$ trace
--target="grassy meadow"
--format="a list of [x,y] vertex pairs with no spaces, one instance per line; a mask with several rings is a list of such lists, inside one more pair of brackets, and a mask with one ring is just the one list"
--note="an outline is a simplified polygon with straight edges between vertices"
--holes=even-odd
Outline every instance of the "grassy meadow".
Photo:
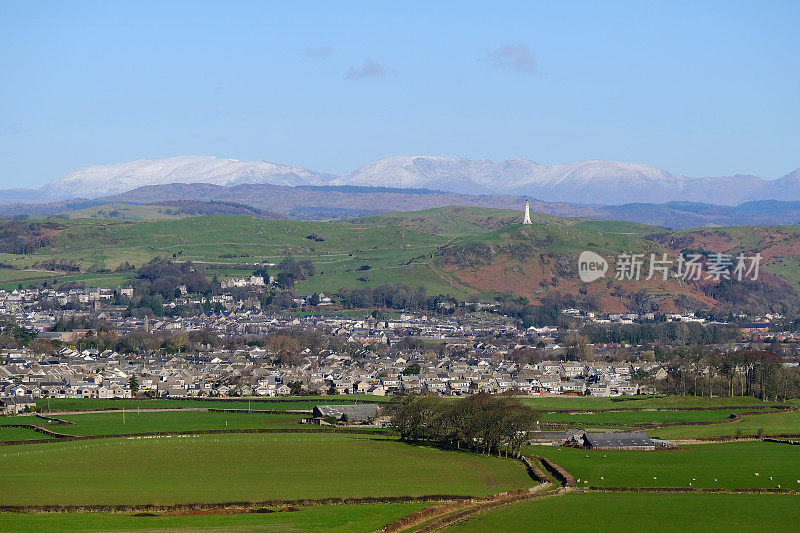
[[37,407],[54,411],[74,411],[98,409],[120,409],[133,410],[137,409],[198,408],[205,409],[216,408],[220,409],[261,410],[311,410],[317,404],[335,402],[339,403],[353,401],[373,403],[381,403],[391,401],[390,397],[377,397],[361,395],[342,395],[331,396],[296,396],[266,400],[262,398],[244,399],[215,399],[211,400],[195,399],[111,399],[89,398],[63,398],[37,399]]
[[612,530],[622,532],[669,531],[716,532],[722,531],[775,532],[797,531],[796,518],[800,495],[645,494],[574,493],[569,495],[522,502],[497,509],[477,516],[447,529],[448,532],[478,532],[495,531],[512,532],[547,531],[600,532]]
[[754,441],[691,445],[683,446],[678,450],[658,451],[652,452],[607,450],[587,450],[559,447],[529,447],[528,453],[550,458],[581,480],[579,485],[607,487],[679,487],[736,489],[759,488],[784,488],[800,490],[800,447]]
[[38,432],[32,429],[25,428],[5,427],[5,425],[0,425],[0,441],[7,442],[25,440],[47,440],[52,439],[52,437]]
[[301,427],[299,423],[300,415],[292,414],[228,413],[193,411],[170,411],[164,412],[138,411],[110,412],[81,414],[59,415],[58,418],[76,425],[62,425],[48,424],[47,420],[31,419],[32,423],[65,434],[80,436],[157,432],[173,432],[199,430],[252,429],[281,429]]
[[[611,409],[617,410],[628,409],[667,409],[686,408],[691,409],[712,407],[717,408],[744,407],[763,408],[771,406],[787,406],[783,403],[764,402],[754,397],[716,397],[712,398],[691,396],[658,396],[640,395],[638,396],[603,397],[579,396],[558,396],[523,398],[524,402],[539,410],[578,410]],[[791,401],[789,405],[797,405]]]
[[800,435],[800,410],[783,412],[748,415],[744,415],[741,420],[726,424],[699,426],[677,426],[661,428],[647,432],[668,439],[683,439],[731,436],[756,436],[760,433],[767,436],[772,435],[791,434]]
[[9,505],[173,504],[177,503],[282,500],[311,498],[441,494],[486,495],[534,485],[520,461],[404,444],[393,439],[335,434],[228,434],[161,438],[134,437],[18,446],[0,449],[0,478],[15,490],[4,493],[3,502]]
[[589,412],[555,413],[542,413],[542,421],[557,422],[583,427],[591,427],[595,425],[609,425],[632,426],[644,424],[686,422],[686,423],[712,421],[723,421],[729,418],[731,414],[741,410],[730,409],[732,410],[709,410],[705,411],[697,410],[632,410]]

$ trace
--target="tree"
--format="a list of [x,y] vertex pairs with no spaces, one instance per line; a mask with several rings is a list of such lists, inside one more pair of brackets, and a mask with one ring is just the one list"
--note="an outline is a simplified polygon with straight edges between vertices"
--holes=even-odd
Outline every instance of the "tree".
[[135,397],[139,389],[139,383],[135,375],[131,375],[128,382],[130,390],[131,390],[131,397]]
[[411,363],[413,364],[409,365],[403,370],[402,374],[407,376],[410,375],[419,375],[421,371],[421,366],[417,363]]
[[565,340],[565,355],[567,360],[574,360],[585,361],[593,354],[593,348],[590,343],[588,337],[584,335],[570,335]]

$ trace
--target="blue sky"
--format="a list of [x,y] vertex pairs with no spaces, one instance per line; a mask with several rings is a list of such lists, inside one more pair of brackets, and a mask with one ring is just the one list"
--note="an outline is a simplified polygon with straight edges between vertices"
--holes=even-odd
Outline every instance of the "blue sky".
[[748,172],[772,179],[800,166],[800,40],[797,35],[800,1],[590,2],[177,2],[47,2],[2,0],[0,12],[0,187],[36,187],[75,167],[186,154],[267,160],[343,174],[370,160],[391,155],[417,154],[494,159],[525,157],[545,164],[590,159],[637,161],[695,177]]

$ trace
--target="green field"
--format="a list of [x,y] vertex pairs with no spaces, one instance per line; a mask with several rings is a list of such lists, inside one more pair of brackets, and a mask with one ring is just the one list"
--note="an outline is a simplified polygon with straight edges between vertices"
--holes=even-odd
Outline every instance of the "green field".
[[795,434],[800,436],[800,411],[787,411],[789,412],[769,413],[754,415],[744,415],[740,421],[724,424],[697,426],[678,426],[668,427],[648,431],[649,434],[669,439],[684,439],[726,436],[734,436],[738,434],[745,436],[756,436],[761,429],[765,435]]
[[284,500],[311,498],[441,494],[486,495],[534,485],[519,461],[403,444],[393,439],[335,434],[228,434],[181,437],[99,439],[90,441],[23,445],[0,450],[0,478],[15,490],[4,492],[3,503],[13,505],[166,504],[174,503]]
[[506,532],[552,531],[596,532],[609,531],[631,532],[652,531],[701,531],[705,532],[738,531],[788,532],[797,530],[796,519],[800,496],[776,495],[664,494],[612,494],[590,493],[568,495],[518,503],[491,511],[451,527],[446,531],[471,532],[501,531]]
[[43,440],[52,439],[49,436],[38,432],[32,429],[24,428],[3,427],[3,425],[0,425],[0,441],[6,442],[10,441],[27,440]]
[[24,280],[47,278],[58,274],[53,272],[34,270],[24,270],[0,269],[0,283],[5,283]]
[[688,487],[701,488],[775,488],[779,487],[800,490],[800,447],[756,441],[694,445],[684,446],[679,450],[649,452],[637,451],[621,451],[587,450],[559,447],[529,447],[528,453],[550,458],[581,480],[579,485],[611,487]]
[[299,428],[300,415],[292,414],[228,413],[193,411],[170,411],[166,412],[134,411],[124,413],[117,411],[113,412],[59,415],[59,419],[75,423],[75,425],[62,425],[52,424],[45,420],[33,418],[32,423],[60,433],[81,436],[158,432],[174,432],[200,430]]
[[132,531],[177,529],[196,531],[210,530],[217,531],[278,531],[282,532],[305,531],[336,532],[370,532],[380,529],[383,525],[430,505],[425,503],[400,503],[382,504],[325,505],[304,507],[292,512],[259,513],[228,515],[168,516],[146,517],[135,517],[128,513],[95,512],[89,513],[42,513],[34,514],[12,513],[0,513],[0,530],[26,532],[50,531],[71,532],[98,531]]
[[774,405],[786,406],[785,403],[764,402],[754,397],[716,397],[712,398],[689,396],[660,396],[656,397],[641,395],[634,396],[607,397],[565,396],[533,398],[523,398],[524,402],[540,410],[559,410],[630,409],[659,409],[721,407],[748,407],[763,408]]
[[684,422],[717,421],[723,421],[729,419],[731,414],[736,412],[750,409],[750,408],[734,410],[698,410],[694,411],[668,410],[651,411],[647,410],[630,410],[593,412],[559,413],[542,413],[542,420],[550,422],[560,422],[579,426],[606,425],[610,424],[632,426],[644,424]]
[[314,405],[334,402],[338,403],[356,400],[360,402],[379,403],[391,401],[391,398],[360,395],[337,395],[333,396],[295,396],[282,398],[277,401],[259,401],[259,398],[234,400],[217,399],[213,400],[189,399],[184,400],[174,399],[112,399],[78,398],[63,398],[37,399],[37,406],[45,410],[49,407],[53,411],[63,410],[67,411],[101,409],[121,409],[134,410],[138,408],[198,408],[207,409],[214,408],[247,410],[249,406],[254,410],[311,410]]

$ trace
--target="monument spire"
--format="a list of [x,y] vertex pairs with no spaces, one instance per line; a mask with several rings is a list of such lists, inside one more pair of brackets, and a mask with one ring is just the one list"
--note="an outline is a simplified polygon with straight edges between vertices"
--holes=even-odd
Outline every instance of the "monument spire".
[[526,199],[523,223],[525,225],[531,225],[532,223],[530,216],[530,210],[529,201]]

